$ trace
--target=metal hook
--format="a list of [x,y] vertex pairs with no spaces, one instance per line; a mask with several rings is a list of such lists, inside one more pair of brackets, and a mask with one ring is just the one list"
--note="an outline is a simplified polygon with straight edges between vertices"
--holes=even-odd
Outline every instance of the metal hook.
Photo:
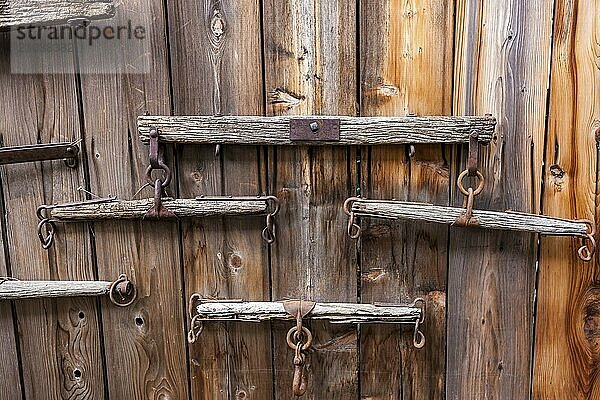
[[581,260],[587,262],[591,260],[595,252],[596,246],[595,236],[596,230],[595,225],[592,221],[588,220],[579,220],[580,222],[584,222],[587,226],[587,231],[586,235],[582,237],[582,246],[578,250],[578,254]]

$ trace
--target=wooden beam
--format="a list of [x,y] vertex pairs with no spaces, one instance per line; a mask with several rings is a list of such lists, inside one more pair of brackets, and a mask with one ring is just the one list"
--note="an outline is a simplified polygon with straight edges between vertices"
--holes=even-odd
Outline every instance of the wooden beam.
[[7,280],[5,281],[0,281],[0,300],[14,300],[38,298],[73,297],[102,296],[108,293],[112,282],[104,281],[27,281]]
[[52,1],[42,0],[0,0],[0,29],[13,27],[17,26],[61,24],[67,23],[70,19],[83,18],[90,20],[95,20],[112,18],[115,14],[115,7],[112,0],[105,0],[101,1],[93,0],[81,0],[77,1],[63,0]]
[[[149,209],[153,207],[154,199],[143,199],[141,200],[118,200],[103,202],[93,202],[74,205],[49,208],[48,212],[50,218],[62,221],[78,221],[120,219],[140,219],[144,218]],[[181,199],[169,199],[162,200],[163,206],[174,213],[178,218],[191,217],[200,217],[230,215],[243,215],[264,214],[267,210],[266,202],[253,200],[245,201],[215,200]]]
[[[316,303],[313,309],[304,318],[316,320],[326,320],[333,323],[347,324],[356,323],[408,323],[413,324],[422,318],[423,309],[415,305],[381,305],[346,303]],[[203,319],[226,320],[253,322],[259,322],[273,320],[294,320],[294,317],[287,313],[284,307],[284,302],[250,302],[202,301],[196,306],[196,311]]]
[[[150,128],[157,128],[159,132],[159,140],[164,142],[204,144],[287,145],[312,144],[347,145],[413,144],[432,143],[467,143],[472,130],[479,131],[481,142],[489,142],[493,137],[496,120],[490,116],[466,116],[462,117],[448,116],[424,117],[357,117],[335,116],[326,118],[335,118],[340,120],[340,141],[300,142],[290,140],[290,116],[269,117],[251,116],[139,116],[138,121],[140,140],[148,143]],[[326,117],[302,117],[318,120]]]
[[[478,222],[477,226],[489,229],[518,231],[538,233],[544,235],[569,236],[585,236],[588,230],[587,222],[539,215],[514,212],[504,212],[480,210],[473,210],[473,216]],[[438,206],[429,204],[397,201],[373,200],[361,200],[353,201],[351,208],[356,216],[361,216],[391,219],[401,219],[430,222],[450,225],[454,223],[457,218],[465,213],[465,208]]]

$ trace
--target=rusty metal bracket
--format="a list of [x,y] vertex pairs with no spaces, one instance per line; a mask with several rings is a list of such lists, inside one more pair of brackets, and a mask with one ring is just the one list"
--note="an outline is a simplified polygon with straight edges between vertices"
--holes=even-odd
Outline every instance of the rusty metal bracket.
[[305,141],[309,142],[318,141],[340,141],[340,120],[335,118],[293,118],[289,120],[290,128],[290,140],[295,141]]
[[66,165],[71,168],[75,168],[78,164],[79,147],[75,143],[69,142],[41,144],[8,147],[4,147],[0,148],[0,165],[31,162],[37,161],[56,160],[63,159]]
[[288,314],[294,318],[298,318],[298,314],[302,318],[306,317],[315,307],[316,303],[312,301],[300,300],[286,300],[282,302],[285,310]]
[[178,217],[173,212],[165,207],[162,203],[162,190],[163,192],[162,182],[160,179],[156,179],[154,186],[154,202],[153,207],[148,210],[145,215],[143,219],[150,219],[154,220],[165,219],[172,219]]

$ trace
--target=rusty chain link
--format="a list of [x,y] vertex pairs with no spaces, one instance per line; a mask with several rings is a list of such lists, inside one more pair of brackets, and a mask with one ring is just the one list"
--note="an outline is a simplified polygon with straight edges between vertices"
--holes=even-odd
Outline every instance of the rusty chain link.
[[580,259],[587,262],[591,260],[595,252],[596,248],[595,234],[596,232],[595,224],[589,220],[579,220],[579,222],[584,222],[587,227],[587,231],[586,235],[582,237],[582,246],[578,250],[578,255]]
[[351,197],[346,199],[343,205],[343,210],[345,214],[349,217],[347,227],[347,233],[352,239],[356,239],[360,237],[362,233],[362,229],[360,225],[356,222],[356,218],[355,214],[352,210],[352,204],[356,201],[360,200],[360,197]]

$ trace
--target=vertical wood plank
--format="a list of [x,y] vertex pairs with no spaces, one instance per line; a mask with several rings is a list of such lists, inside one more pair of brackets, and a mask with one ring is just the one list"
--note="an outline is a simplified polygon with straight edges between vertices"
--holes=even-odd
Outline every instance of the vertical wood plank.
[[[73,299],[23,301],[16,303],[20,345],[23,356],[23,373],[26,398],[31,399],[95,399],[104,397],[104,377],[96,302],[92,299]],[[38,205],[69,201],[80,196],[77,188],[85,184],[82,164],[73,170],[66,167],[62,161],[2,166],[1,170],[7,219],[7,242],[13,276],[20,279],[93,280],[95,274],[86,226],[61,227],[53,248],[48,251],[43,250],[36,235],[37,219],[34,214]],[[10,73],[9,36],[3,36],[0,80],[4,107],[0,127],[4,146],[79,140],[80,132],[74,74],[52,75],[19,75]],[[48,55],[58,62],[73,66],[72,54],[56,52]]]
[[[353,193],[354,149],[331,147],[271,148],[269,184],[283,204],[278,219],[278,240],[272,251],[273,299],[301,298],[319,301],[357,301],[355,244],[344,235],[346,221],[341,209],[344,199]],[[264,4],[265,80],[269,115],[309,114],[352,115],[356,114],[356,2],[345,0],[322,2],[265,0]],[[347,399],[357,397],[357,330],[351,326],[335,327],[322,323],[311,325],[316,341],[309,360],[307,399]],[[293,353],[286,345],[284,337],[290,325],[277,324],[274,333],[275,398],[288,398],[292,395]]]
[[[556,1],[555,15],[546,155],[545,185],[543,200],[543,213],[569,218],[595,219],[598,225],[598,190],[597,151],[600,123],[600,98],[597,93],[600,86],[600,71],[598,66],[600,13],[600,2],[566,2]],[[534,399],[592,399],[600,397],[600,382],[598,378],[598,362],[600,355],[598,344],[599,327],[600,275],[598,256],[590,263],[583,263],[574,252],[580,245],[579,240],[564,238],[543,238],[541,244],[536,326],[533,395]]]
[[[18,345],[15,335],[15,320],[13,317],[13,308],[10,302],[4,301],[0,303],[0,350],[0,376],[5,377],[0,382],[0,393],[4,393],[7,398],[18,399],[22,398],[21,383],[21,369],[18,356]],[[2,283],[2,278],[10,277],[6,256],[8,249],[5,238],[6,220],[5,216],[6,214],[4,202],[2,196],[0,196],[0,208],[2,215],[0,222],[2,231],[0,235],[0,286]]]
[[[458,0],[456,8],[454,110],[456,114],[493,114],[498,120],[497,137],[481,155],[480,169],[486,178],[485,190],[475,201],[476,208],[536,212],[539,208],[539,179],[542,162],[552,16],[552,1],[502,2]],[[447,399],[478,398],[528,398],[530,393],[530,379],[536,242],[533,235],[456,228],[451,230],[448,287],[448,321],[453,321],[447,329]],[[453,184],[453,202],[458,205],[464,200]]]
[[[107,301],[103,301],[103,322],[106,350],[108,390],[111,398],[130,399],[188,399],[188,375],[186,365],[186,346],[177,222],[169,221],[148,221],[138,222],[108,221],[94,225],[99,275],[100,279],[113,279],[121,273],[127,273],[137,287],[137,300],[132,306],[125,308],[115,307]],[[81,88],[85,119],[85,140],[92,192],[105,196],[111,194],[127,199],[133,197],[139,188],[146,183],[145,170],[148,163],[148,148],[138,141],[136,125],[137,116],[145,112],[166,114],[170,113],[170,96],[164,3],[160,0],[135,0],[118,5],[115,18],[110,22],[116,26],[139,25],[144,27],[149,67],[148,73],[130,74],[123,73],[85,74],[81,76]],[[120,54],[121,59],[107,47],[90,48],[85,42],[79,42],[80,64],[110,71],[114,67],[128,72],[127,66],[136,61],[127,59],[128,54]],[[151,190],[147,189],[140,196],[151,196]]]
[[[170,29],[175,113],[180,115],[209,114],[264,115],[260,6],[258,1],[206,0],[202,1],[184,1],[170,3]],[[220,298],[242,298],[248,300],[270,300],[268,248],[261,238],[261,232],[264,227],[264,217],[237,217],[184,221],[182,225],[186,299],[194,292]],[[272,397],[271,337],[269,324],[235,324],[209,325],[196,344],[190,346],[192,399],[267,399]],[[215,146],[181,146],[179,154],[180,193],[183,198],[201,195],[256,195],[265,193],[264,156],[259,156],[259,148],[243,146],[223,146],[220,155],[215,155]]]
[[[361,302],[410,302],[416,297],[424,297],[428,303],[428,312],[424,328],[428,340],[424,349],[413,349],[411,334],[394,327],[363,327],[361,334],[361,397],[366,398],[381,398],[424,399],[444,397],[445,364],[445,299],[448,231],[436,225],[381,221],[367,221],[361,244]],[[453,2],[434,0],[418,0],[408,1],[391,0],[380,2],[361,2],[361,114],[390,116],[414,113],[418,115],[450,115],[452,100]],[[417,146],[415,156],[409,159],[405,146],[377,146],[363,150],[363,194],[370,198],[388,199],[393,198],[447,205],[449,201],[449,154],[440,146]]]

